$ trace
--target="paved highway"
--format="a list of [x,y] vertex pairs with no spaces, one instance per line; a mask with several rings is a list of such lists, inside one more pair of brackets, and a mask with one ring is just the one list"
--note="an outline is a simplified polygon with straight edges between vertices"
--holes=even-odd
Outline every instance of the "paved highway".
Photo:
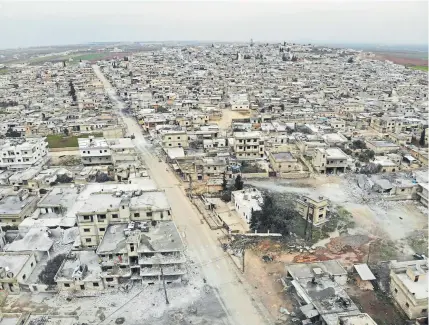
[[170,171],[165,163],[159,162],[157,157],[152,154],[150,149],[151,145],[145,140],[140,127],[133,117],[122,114],[122,110],[125,106],[101,71],[99,67],[94,65],[94,71],[103,84],[106,92],[116,106],[129,133],[135,135],[134,141],[136,148],[140,151],[148,169],[149,174],[159,187],[164,190],[171,206],[173,217],[187,249],[187,255],[194,261],[201,266],[201,271],[208,284],[215,289],[218,298],[228,316],[229,322],[235,325],[262,325],[271,323],[267,310],[263,307],[255,293],[243,279],[228,256],[221,248],[216,236],[216,232],[209,229],[207,225],[201,221],[201,216],[186,196],[184,189],[174,174]]

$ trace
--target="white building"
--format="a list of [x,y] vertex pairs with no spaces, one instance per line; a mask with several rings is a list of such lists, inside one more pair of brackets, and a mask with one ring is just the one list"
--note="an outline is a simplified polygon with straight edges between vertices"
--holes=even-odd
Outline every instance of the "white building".
[[0,169],[22,169],[41,164],[47,161],[48,145],[44,138],[32,138],[26,139],[7,139],[0,142]]
[[248,223],[250,223],[252,211],[260,211],[263,203],[263,200],[261,192],[255,188],[251,188],[249,189],[245,189],[237,191],[233,191],[231,194],[231,199],[239,216],[244,219]]
[[103,138],[79,138],[78,141],[79,149],[83,165],[101,165],[112,164],[112,153],[107,141]]

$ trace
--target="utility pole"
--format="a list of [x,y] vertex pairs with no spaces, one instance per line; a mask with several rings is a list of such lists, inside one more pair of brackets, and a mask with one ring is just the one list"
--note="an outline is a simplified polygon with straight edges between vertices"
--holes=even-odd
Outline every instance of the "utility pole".
[[192,175],[189,175],[189,198],[192,198],[193,185],[192,180]]
[[245,248],[243,248],[242,255],[242,271],[244,274],[245,270]]
[[366,264],[370,263],[369,262],[371,250],[371,243],[369,243],[368,248],[368,252]]
[[163,273],[163,270],[161,265],[161,274],[163,283],[163,287],[165,296],[166,304],[169,305],[169,301],[168,299],[166,287],[165,280]]

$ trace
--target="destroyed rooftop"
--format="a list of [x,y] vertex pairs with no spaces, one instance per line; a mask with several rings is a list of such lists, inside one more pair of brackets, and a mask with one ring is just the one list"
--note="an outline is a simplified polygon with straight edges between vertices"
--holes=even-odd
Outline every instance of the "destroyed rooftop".
[[99,264],[99,259],[97,255],[94,251],[90,250],[86,251],[74,251],[69,254],[64,261],[64,263],[58,272],[56,276],[56,280],[73,280],[73,274],[74,270],[81,265],[85,265],[88,267],[87,272],[83,274],[82,281],[96,281],[100,279],[100,275],[102,270]]
[[[164,252],[183,251],[183,244],[176,227],[173,221],[161,221],[156,223],[156,226],[152,226],[150,222],[148,224],[149,228],[149,232],[141,232],[141,238],[139,247],[137,249],[138,252]],[[125,235],[125,231],[128,227],[128,223],[121,224],[109,225],[97,250],[97,254],[116,253],[126,253],[127,236]]]

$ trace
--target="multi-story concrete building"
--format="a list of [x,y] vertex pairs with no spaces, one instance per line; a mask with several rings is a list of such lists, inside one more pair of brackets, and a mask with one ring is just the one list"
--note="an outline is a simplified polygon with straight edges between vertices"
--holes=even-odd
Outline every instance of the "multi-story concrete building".
[[127,193],[120,191],[116,193],[94,193],[88,197],[82,205],[78,209],[76,213],[81,241],[82,247],[96,247],[101,241],[109,224],[120,223],[126,223],[132,221],[158,221],[171,220],[171,210],[163,191],[149,191],[145,192],[141,191],[132,191]]
[[325,148],[327,149],[316,148],[313,156],[312,163],[315,170],[322,174],[327,173],[331,173],[344,172],[347,166],[348,166],[348,162],[349,156],[342,151],[341,149],[337,148]]
[[184,130],[163,130],[162,132],[161,130],[162,146],[165,148],[172,148],[177,147],[188,148],[189,145],[187,132]]
[[60,291],[70,291],[77,292],[87,290],[96,291],[104,289],[104,283],[101,277],[101,268],[99,264],[99,258],[93,250],[83,250],[81,251],[73,251],[69,253],[62,263],[54,278]]
[[47,161],[48,145],[44,138],[30,138],[26,140],[22,139],[11,139],[0,141],[0,169],[22,169],[42,164]]
[[4,196],[0,198],[0,225],[18,225],[26,218],[32,215],[36,207],[38,201],[38,197],[34,195],[30,195],[28,191],[21,189],[18,193]]
[[413,261],[406,261],[402,262],[392,261],[391,266],[390,279],[391,277],[390,288],[391,294],[395,302],[411,320],[420,317],[428,316],[428,267],[427,260],[415,260]]
[[183,244],[176,227],[173,221],[158,221],[154,220],[150,222],[136,222],[113,224],[109,225],[103,239],[97,249],[97,253],[101,261],[102,275],[105,287],[114,287],[128,280],[150,284],[164,280],[167,284],[180,281],[182,277],[186,272],[184,264],[185,260],[183,253]]
[[260,132],[254,131],[252,132],[234,132],[234,151],[237,159],[240,160],[251,159],[264,158],[264,141]]
[[36,262],[35,255],[32,253],[3,252],[0,255],[0,290],[8,292],[10,294],[20,294],[20,284],[25,283],[33,271],[36,266]]
[[104,138],[93,138],[79,138],[78,142],[81,159],[83,165],[103,165],[112,164],[112,154],[109,146],[107,142]]
[[327,214],[328,200],[322,196],[314,197],[304,196],[296,201],[296,209],[302,217],[315,225],[319,225],[327,221],[326,216]]
[[370,126],[377,131],[381,133],[396,133],[401,132],[401,131],[404,126],[404,122],[400,119],[395,119],[388,117],[375,117],[371,119]]

